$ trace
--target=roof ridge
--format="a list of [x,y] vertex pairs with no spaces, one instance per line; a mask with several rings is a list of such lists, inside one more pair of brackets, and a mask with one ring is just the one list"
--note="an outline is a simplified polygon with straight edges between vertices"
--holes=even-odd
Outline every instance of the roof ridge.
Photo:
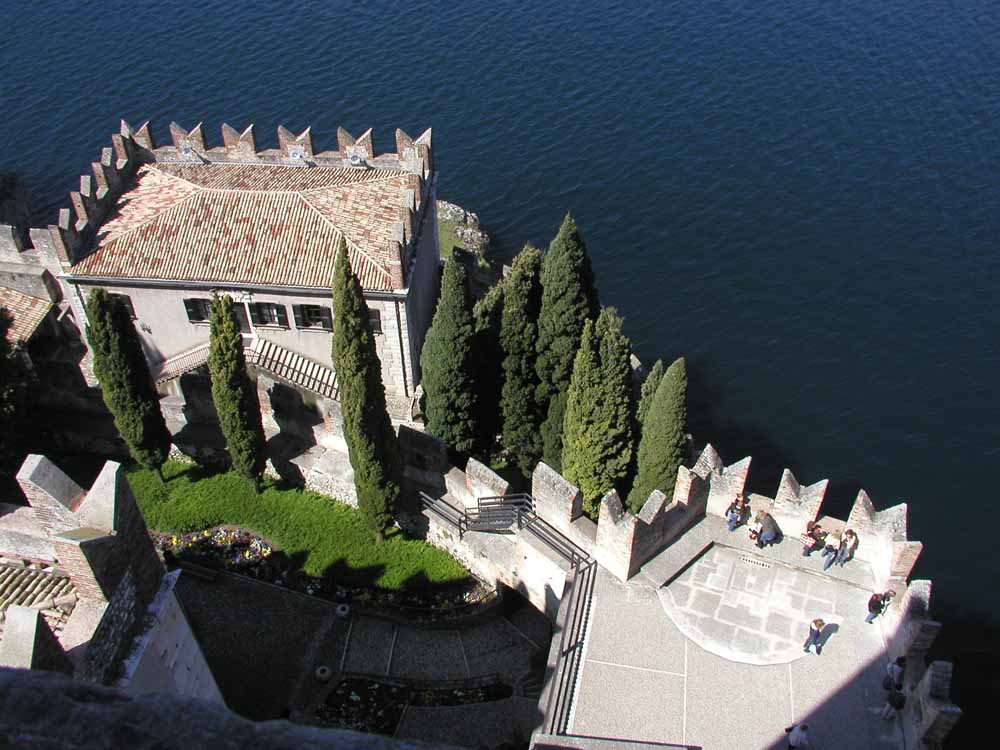
[[[173,176],[157,170],[158,173],[172,179],[176,179],[192,186],[193,190],[164,209],[153,214],[143,221],[138,223],[122,232],[114,233],[114,236],[106,240],[101,240],[99,244],[99,249],[105,249],[107,245],[116,243],[121,239],[129,236],[133,233],[143,228],[187,203],[191,198],[205,189],[182,178],[177,178]],[[94,254],[90,253],[87,258]],[[97,234],[100,235],[100,229]]]
[[[392,276],[382,263],[373,257],[351,240],[343,230],[338,227],[323,214],[313,203],[309,201],[303,191],[297,195],[321,220],[331,228],[344,240],[344,244],[363,256],[381,273],[388,279],[392,281]],[[333,259],[336,260],[336,254]]]

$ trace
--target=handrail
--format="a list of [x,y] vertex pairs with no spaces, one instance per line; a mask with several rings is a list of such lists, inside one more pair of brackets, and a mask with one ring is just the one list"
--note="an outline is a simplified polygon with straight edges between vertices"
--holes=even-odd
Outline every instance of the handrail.
[[596,563],[590,560],[587,565],[578,568],[570,584],[569,598],[566,603],[569,608],[561,635],[552,676],[553,684],[546,707],[545,716],[548,734],[558,735],[566,733],[575,689],[576,678],[582,658],[581,647],[585,636],[591,598],[596,578]]

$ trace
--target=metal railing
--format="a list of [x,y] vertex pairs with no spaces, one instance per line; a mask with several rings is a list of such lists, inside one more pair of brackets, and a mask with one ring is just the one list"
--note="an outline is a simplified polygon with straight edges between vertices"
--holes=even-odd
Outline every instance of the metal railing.
[[591,601],[596,578],[596,563],[592,560],[576,568],[570,583],[569,599],[565,603],[567,612],[560,638],[555,665],[551,676],[550,689],[545,711],[545,733],[555,735],[563,735],[567,733],[572,710],[577,678],[582,660],[582,655],[589,617]]
[[422,506],[457,528],[461,539],[467,531],[477,531],[489,533],[514,533],[520,529],[529,533],[569,562],[572,568],[577,568],[589,559],[589,555],[581,548],[534,513],[534,499],[526,493],[478,498],[476,508],[457,508],[421,492]]

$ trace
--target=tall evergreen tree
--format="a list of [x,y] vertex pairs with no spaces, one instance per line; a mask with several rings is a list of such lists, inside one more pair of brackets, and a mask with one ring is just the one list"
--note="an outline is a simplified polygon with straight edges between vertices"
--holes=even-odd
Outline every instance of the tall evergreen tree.
[[639,511],[654,489],[662,491],[669,499],[672,495],[678,471],[687,454],[687,413],[686,400],[687,380],[684,358],[679,358],[668,368],[657,389],[644,422],[638,453],[638,472],[632,489],[628,497],[628,505],[634,514]]
[[115,424],[133,459],[146,469],[155,471],[162,482],[162,467],[169,453],[171,438],[160,408],[159,400],[140,341],[128,311],[123,304],[110,296],[106,290],[94,289],[89,297],[86,308],[88,320],[87,338],[93,353],[93,370],[100,384],[103,398],[114,419]]
[[529,476],[541,455],[542,448],[539,429],[542,420],[536,398],[538,380],[535,368],[537,325],[541,294],[539,275],[541,260],[540,251],[528,244],[514,260],[510,272],[504,282],[504,302],[501,323],[501,344],[504,356],[501,405],[504,444],[525,476]]
[[473,319],[465,266],[454,257],[445,267],[440,298],[421,353],[422,381],[426,398],[425,409],[428,431],[445,442],[453,450],[465,455],[472,452],[477,441],[478,397],[475,381],[476,370]]
[[543,460],[550,466],[558,472],[562,473],[562,462],[565,416],[568,397],[568,385],[566,390],[554,394],[549,402],[547,415],[540,428],[540,433],[542,442]]
[[354,474],[360,510],[377,540],[381,541],[392,524],[399,496],[401,470],[396,436],[388,415],[380,365],[360,283],[350,267],[346,247],[341,243],[334,266],[332,291],[334,318],[332,357],[338,380],[344,433]]
[[260,491],[266,459],[265,448],[266,444],[257,392],[247,370],[241,333],[232,298],[226,294],[213,297],[210,315],[210,348],[208,362],[213,398],[221,430],[226,441],[233,469],[239,474],[252,481],[256,490]]
[[503,379],[502,363],[503,359],[500,335],[504,298],[504,283],[500,279],[473,308],[475,334],[474,347],[477,374],[475,382],[479,408],[477,450],[487,462],[494,452],[497,436],[501,430],[502,423],[500,405]]
[[536,371],[539,381],[537,397],[541,413],[546,415],[542,430],[544,460],[554,467],[558,467],[562,449],[562,431],[565,406],[565,394],[569,386],[575,355],[579,346],[585,320],[596,318],[599,311],[597,294],[591,265],[584,241],[571,215],[567,213],[543,260],[541,273],[542,295],[538,324]]
[[640,425],[643,423],[664,373],[664,369],[662,359],[658,359],[653,366],[643,383],[641,390],[640,400],[637,409],[637,420]]
[[622,332],[622,320],[612,308],[604,308],[595,323],[587,322],[576,358],[567,400],[564,430],[563,472],[567,479],[580,487],[584,497],[584,512],[596,520],[602,495],[613,488],[623,492],[622,482],[626,479],[634,452],[633,413],[629,342]]
[[17,470],[24,456],[24,451],[20,444],[23,436],[27,389],[27,373],[22,361],[8,337],[8,332],[13,320],[8,310],[0,306],[0,470],[8,473],[12,476]]

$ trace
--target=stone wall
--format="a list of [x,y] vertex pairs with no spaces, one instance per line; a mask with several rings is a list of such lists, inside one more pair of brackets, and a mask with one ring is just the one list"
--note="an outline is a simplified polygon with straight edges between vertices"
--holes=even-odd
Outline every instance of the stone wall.
[[81,684],[57,674],[0,668],[0,746],[14,748],[33,748],[51,750],[106,750],[111,747],[132,750],[192,750],[199,747],[217,750],[245,750],[250,747],[271,750],[430,750],[438,746],[400,740],[380,735],[296,725],[286,721],[251,722],[219,705],[202,700],[167,694],[134,696],[117,689]]
[[136,694],[152,692],[171,692],[224,705],[223,697],[214,678],[174,591],[175,584],[181,573],[176,571],[166,575],[155,598],[145,612],[142,627],[129,646],[129,651],[123,660],[122,675],[116,685]]

